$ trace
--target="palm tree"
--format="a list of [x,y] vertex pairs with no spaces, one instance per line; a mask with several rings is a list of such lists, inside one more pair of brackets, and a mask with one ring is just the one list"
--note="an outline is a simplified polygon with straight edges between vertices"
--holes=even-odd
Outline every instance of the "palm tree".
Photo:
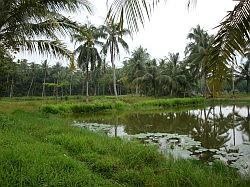
[[248,93],[250,93],[250,53],[246,55],[247,59],[247,61],[243,64],[240,66],[239,67],[238,75],[237,76],[239,80],[246,80],[247,84],[246,91]]
[[7,50],[12,51],[28,50],[32,52],[39,52],[40,54],[44,54],[51,51],[54,56],[62,55],[69,57],[69,52],[59,39],[57,35],[59,33],[64,35],[75,30],[77,25],[69,19],[59,13],[62,12],[71,12],[81,7],[87,8],[87,10],[91,11],[89,2],[86,0],[24,0],[2,0],[0,3],[0,47]]
[[30,68],[31,80],[27,94],[27,97],[29,97],[31,91],[34,81],[34,80],[36,73],[36,66],[34,62],[33,61],[30,65]]
[[81,26],[79,33],[80,34],[74,34],[72,38],[77,42],[75,43],[81,43],[79,47],[75,50],[75,54],[78,54],[77,62],[79,67],[84,71],[86,71],[86,101],[88,101],[89,93],[89,78],[90,80],[89,70],[92,71],[98,66],[100,66],[102,60],[96,47],[96,45],[101,45],[102,47],[102,41],[101,43],[98,39],[102,36],[102,34],[99,29],[98,29],[92,25],[86,25],[82,27]]
[[137,79],[145,74],[145,66],[146,62],[150,60],[150,56],[147,51],[147,50],[140,46],[141,47],[139,47],[133,51],[132,56],[132,57],[125,62],[124,65],[123,69],[125,70],[125,74],[127,75],[129,83],[130,82],[134,82],[135,84],[136,89],[135,93],[138,94],[139,94],[139,85],[137,81],[136,81]]
[[190,66],[194,71],[194,75],[198,75],[201,79],[201,94],[202,92],[204,96],[206,96],[207,84],[207,77],[208,71],[211,65],[210,62],[210,51],[212,47],[212,45],[213,37],[209,36],[207,32],[205,31],[198,25],[197,27],[192,29],[192,31],[188,34],[187,38],[191,40],[190,44],[189,42],[186,48],[185,53],[187,57],[187,61],[189,62]]
[[180,65],[179,53],[169,53],[169,57],[165,60],[161,62],[161,70],[160,74],[158,78],[159,82],[163,85],[162,87],[169,90],[171,97],[173,94],[173,93],[177,94],[180,90],[189,84],[188,82],[185,74],[183,74],[181,64]]
[[72,80],[74,72],[76,68],[74,61],[74,57],[72,54],[69,66],[70,80],[70,84],[69,82],[70,86],[70,89],[69,87],[70,90],[69,89],[70,94],[71,97],[72,93]]
[[147,61],[145,64],[145,70],[141,73],[143,73],[142,76],[138,77],[133,80],[133,82],[140,85],[140,87],[143,87],[146,94],[151,94],[155,96],[156,96],[157,92],[157,86],[159,74],[160,72],[158,67],[157,66],[156,59],[154,59]]
[[117,24],[112,21],[109,22],[107,22],[107,25],[101,27],[104,34],[105,32],[106,36],[106,41],[103,47],[103,53],[106,55],[109,50],[110,58],[111,56],[111,61],[113,72],[113,79],[114,93],[117,98],[116,78],[115,63],[116,56],[117,57],[119,57],[120,50],[119,47],[120,44],[127,53],[129,51],[129,47],[125,40],[122,37],[131,33],[126,29],[122,29],[121,27],[121,23]]
[[42,96],[43,98],[46,94],[45,88],[46,84],[46,80],[48,72],[47,73],[48,69],[48,63],[46,59],[42,64],[42,68],[44,72],[43,83],[42,92]]

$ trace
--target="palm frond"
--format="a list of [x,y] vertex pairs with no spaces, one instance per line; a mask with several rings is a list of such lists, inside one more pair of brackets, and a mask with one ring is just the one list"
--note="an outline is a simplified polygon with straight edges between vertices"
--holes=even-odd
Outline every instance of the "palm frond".
[[[139,29],[141,24],[144,28],[145,22],[146,20],[150,20],[153,11],[157,5],[161,2],[165,2],[168,0],[115,0],[111,3],[107,16],[107,20],[114,20],[112,21],[121,23],[121,27],[123,27],[123,23],[126,22],[128,26],[128,29],[132,32],[137,32]],[[187,0],[187,6],[190,7],[195,4],[196,4],[196,0]],[[108,3],[109,0],[107,0]]]
[[[65,11],[75,11],[81,7],[85,8],[89,11],[91,11],[91,4],[86,0],[24,0],[20,1],[12,0],[5,0],[1,2],[0,11],[0,41],[3,47],[10,50],[18,51],[18,49],[31,49],[33,53],[35,48],[40,54],[39,47],[44,48],[46,52],[49,52],[48,49],[52,50],[56,50],[50,52],[54,53],[59,51],[60,55],[67,51],[63,50],[64,46],[63,47],[59,41],[58,43],[58,34],[63,35],[67,33],[69,34],[74,33],[77,27],[76,23],[65,17],[58,12]],[[46,40],[36,40],[37,38],[42,39],[46,38]],[[34,42],[36,43],[36,47],[33,46]],[[25,46],[21,46],[22,43]],[[47,44],[50,46],[49,48]]]
[[58,57],[58,55],[60,55],[59,57],[65,57],[70,58],[71,56],[71,52],[66,48],[64,44],[57,40],[53,41],[47,40],[21,40],[19,44],[19,47],[24,50],[27,50],[31,52],[35,52],[44,55],[48,55],[48,53],[53,55],[54,57]]
[[213,43],[214,50],[213,53],[213,59],[215,62],[218,58],[222,58],[225,61],[233,61],[235,52],[237,52],[243,55],[244,55],[245,49],[249,46],[250,36],[250,0],[235,0],[239,2],[238,3],[232,11],[230,11],[219,26],[219,31],[215,38],[215,40]]

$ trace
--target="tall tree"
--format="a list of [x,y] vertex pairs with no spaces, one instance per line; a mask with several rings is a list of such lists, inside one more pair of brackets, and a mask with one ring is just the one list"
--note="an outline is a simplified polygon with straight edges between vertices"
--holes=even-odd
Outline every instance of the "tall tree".
[[210,61],[210,52],[212,47],[213,37],[209,36],[207,32],[204,30],[198,25],[197,27],[192,29],[192,31],[188,34],[187,38],[191,40],[188,44],[186,48],[185,53],[187,57],[187,61],[189,62],[191,67],[194,71],[194,75],[198,75],[201,79],[201,94],[202,92],[205,97],[207,93],[207,79],[208,71],[211,66]]
[[[167,59],[165,61],[167,62],[161,65],[161,72],[158,78],[158,81],[159,79],[160,83],[163,83],[162,87],[169,90],[170,96],[176,95],[181,91],[185,92],[186,87],[188,87],[189,83],[188,83],[186,75],[183,73],[179,57],[180,59],[179,53],[169,53],[169,55]],[[181,89],[184,88],[184,90]]]
[[119,46],[120,44],[127,53],[129,51],[129,47],[125,40],[124,41],[123,36],[130,34],[129,30],[122,28],[120,22],[119,24],[115,23],[112,21],[109,22],[108,21],[106,26],[102,26],[102,30],[106,35],[106,41],[103,47],[103,52],[105,55],[109,51],[111,61],[113,72],[113,81],[114,93],[117,98],[117,93],[116,80],[116,76],[115,61],[116,57],[119,57],[120,50]]
[[140,46],[132,52],[131,58],[129,58],[129,60],[125,62],[124,67],[125,70],[128,78],[128,81],[132,82],[134,81],[135,85],[135,93],[138,94],[139,94],[139,83],[136,81],[133,80],[135,80],[140,77],[145,73],[145,66],[146,62],[150,60],[150,56],[147,51],[147,50]]
[[84,71],[86,71],[86,101],[88,101],[89,93],[89,82],[90,78],[89,71],[93,71],[97,66],[100,66],[102,60],[101,59],[98,51],[96,47],[99,45],[101,46],[102,44],[103,43],[99,41],[99,39],[102,35],[99,28],[98,30],[94,25],[86,25],[82,27],[81,27],[78,34],[74,34],[72,39],[76,41],[76,43],[81,43],[79,47],[78,46],[74,53],[78,55],[77,62],[79,67]]
[[34,62],[33,61],[30,65],[30,72],[31,80],[27,94],[27,97],[31,96],[30,95],[30,93],[34,83],[35,73],[36,73],[35,70],[36,72],[36,67]]
[[46,81],[48,70],[48,63],[46,59],[42,64],[43,72],[44,74],[42,88],[42,97],[45,97],[46,95],[46,89],[45,91],[46,87]]
[[69,85],[70,83],[70,88],[69,86],[70,92],[70,97],[72,94],[72,81],[74,72],[76,69],[76,67],[74,61],[74,57],[72,54],[69,66],[70,78],[69,83],[70,81]]
[[237,72],[237,76],[239,80],[245,80],[247,82],[246,91],[248,93],[250,93],[250,53],[249,53],[246,55],[247,59],[244,63],[245,64],[240,65],[239,67],[239,71]]

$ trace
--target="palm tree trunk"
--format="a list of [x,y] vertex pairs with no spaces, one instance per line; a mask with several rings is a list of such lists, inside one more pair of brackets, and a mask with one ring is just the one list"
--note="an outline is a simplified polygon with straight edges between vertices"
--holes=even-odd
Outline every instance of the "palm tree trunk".
[[247,93],[250,93],[250,77],[248,75],[247,80]]
[[45,90],[46,78],[46,69],[45,71],[43,83],[42,98],[43,97],[47,94],[45,94]]
[[9,90],[9,74],[8,74],[6,82],[6,93],[4,94],[8,94]]
[[86,79],[86,102],[90,101],[89,100],[89,73],[87,68]]
[[72,73],[70,76],[70,97],[72,94]]
[[154,79],[153,84],[154,97],[156,97],[156,84]]
[[57,78],[56,85],[56,101],[58,98],[58,92],[59,84],[59,80]]
[[138,89],[139,87],[137,82],[136,87],[136,95],[138,95]]
[[27,97],[29,97],[30,92],[33,84],[34,78],[33,76],[32,79],[27,93]]
[[84,73],[82,71],[82,77],[83,75],[82,82],[82,91],[81,95],[84,96],[84,83],[85,85],[84,80]]
[[54,83],[53,90],[53,97],[55,97],[56,93],[56,83],[54,78],[54,82],[52,83]]
[[97,88],[97,94],[99,97],[100,93],[100,85],[98,81]]
[[13,96],[13,92],[14,82],[13,77],[12,77],[10,89],[10,95],[9,95],[11,99]]
[[113,52],[114,54],[113,44],[111,47],[111,60],[113,72],[113,81],[114,93],[117,98],[118,94],[117,96],[116,80],[116,74],[114,60],[114,56]]
[[62,85],[61,90],[61,97],[65,96],[64,95],[64,90]]
[[204,97],[207,97],[207,87],[206,83],[207,85],[206,79],[206,75],[205,70],[204,68],[203,79],[203,90],[204,88],[203,93]]

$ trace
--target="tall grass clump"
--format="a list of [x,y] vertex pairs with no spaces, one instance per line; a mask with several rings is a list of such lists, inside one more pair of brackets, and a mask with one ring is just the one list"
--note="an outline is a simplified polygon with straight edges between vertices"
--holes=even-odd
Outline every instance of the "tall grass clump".
[[157,107],[164,108],[169,107],[186,106],[192,106],[201,105],[205,103],[205,98],[174,98],[172,99],[160,99],[145,101],[135,104],[135,107],[139,108],[142,107]]
[[110,110],[114,109],[119,110],[125,107],[126,105],[126,104],[120,101],[116,101],[112,103],[110,102],[98,102],[87,104],[86,103],[82,104],[61,104],[45,105],[41,106],[41,111],[45,113],[50,113],[54,114],[63,113],[85,113],[102,111],[106,110]]

